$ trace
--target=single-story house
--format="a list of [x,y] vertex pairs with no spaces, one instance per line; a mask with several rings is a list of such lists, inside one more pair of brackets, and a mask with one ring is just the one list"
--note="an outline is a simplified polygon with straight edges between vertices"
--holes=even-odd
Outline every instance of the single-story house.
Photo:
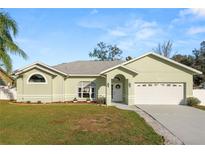
[[195,69],[191,68],[160,55],[151,52],[128,61],[76,61],[68,63],[64,63],[54,66],[49,66],[43,63],[37,62],[22,69],[20,69],[15,73],[17,77],[17,102],[24,102],[28,101],[35,102],[39,101],[44,102],[56,102],[71,101],[75,98],[79,101],[88,99],[95,100],[100,97],[105,97],[107,105],[112,105],[112,102],[123,103],[130,105],[139,104],[185,104],[185,98],[192,96],[193,86],[193,75],[200,74],[202,73]]

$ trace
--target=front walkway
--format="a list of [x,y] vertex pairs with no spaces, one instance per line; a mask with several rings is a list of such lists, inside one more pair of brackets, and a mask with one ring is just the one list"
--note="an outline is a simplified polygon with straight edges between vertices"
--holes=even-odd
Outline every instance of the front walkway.
[[126,110],[130,110],[135,112],[141,116],[155,131],[155,132],[164,137],[165,141],[165,144],[172,144],[176,145],[181,144],[179,145],[184,144],[182,141],[173,134],[165,127],[161,124],[155,119],[151,116],[139,108],[133,105],[134,106],[129,106],[125,104],[116,103],[112,103],[112,105],[120,109]]

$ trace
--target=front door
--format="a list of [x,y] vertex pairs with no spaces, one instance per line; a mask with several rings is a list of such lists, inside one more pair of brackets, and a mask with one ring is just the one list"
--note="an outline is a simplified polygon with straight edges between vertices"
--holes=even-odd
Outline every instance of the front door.
[[112,88],[112,92],[113,90],[112,95],[113,93],[112,100],[114,102],[123,101],[123,92],[122,94],[123,90],[122,92],[123,86],[122,88],[122,83],[113,83]]

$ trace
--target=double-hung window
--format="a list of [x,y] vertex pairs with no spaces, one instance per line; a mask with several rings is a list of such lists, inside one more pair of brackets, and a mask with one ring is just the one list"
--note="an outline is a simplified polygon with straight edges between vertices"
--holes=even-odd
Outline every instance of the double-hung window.
[[78,97],[81,98],[87,98],[94,99],[96,94],[96,86],[94,82],[85,81],[81,81],[80,83],[79,81],[78,88]]

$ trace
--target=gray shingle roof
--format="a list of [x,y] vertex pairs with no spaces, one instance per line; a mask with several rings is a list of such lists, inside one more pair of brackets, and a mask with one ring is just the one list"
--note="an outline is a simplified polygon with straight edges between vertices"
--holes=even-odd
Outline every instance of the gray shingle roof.
[[79,74],[79,75],[83,74],[92,75],[96,75],[103,71],[107,69],[115,66],[120,64],[124,62],[125,61],[117,61],[76,61],[67,63],[63,63],[58,65],[56,65],[52,67],[67,74]]

